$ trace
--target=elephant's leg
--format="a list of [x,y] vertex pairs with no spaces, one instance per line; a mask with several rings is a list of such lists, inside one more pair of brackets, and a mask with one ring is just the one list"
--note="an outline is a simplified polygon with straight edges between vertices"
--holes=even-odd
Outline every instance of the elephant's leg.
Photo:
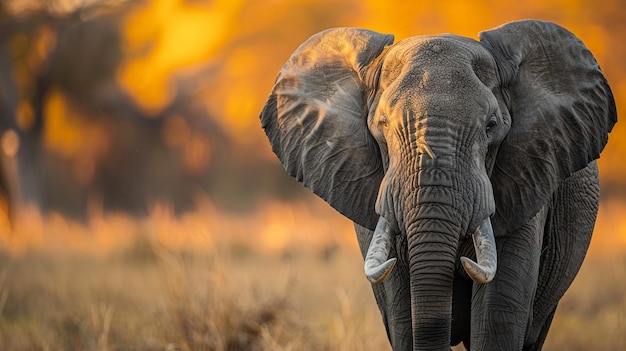
[[561,298],[569,287],[581,266],[591,239],[599,204],[599,187],[596,163],[592,162],[588,167],[576,173],[562,182],[552,198],[546,224],[546,232],[544,236],[544,247],[542,255],[536,297],[535,297],[533,322],[527,336],[527,343],[531,349],[540,349],[544,341],[552,319],[552,314]]
[[[384,322],[390,343],[395,351],[404,350],[412,350],[412,332],[411,309],[408,265],[404,256],[397,256],[395,247],[393,247],[390,255],[399,258],[397,263],[387,278],[381,284],[372,284],[372,288]],[[355,229],[362,254],[365,257],[373,232],[355,223]],[[405,241],[399,244],[406,244]]]
[[522,350],[524,343],[527,327],[532,317],[532,308],[536,288],[543,237],[543,232],[547,211],[545,206],[538,214],[525,225],[516,231],[505,236],[496,238],[496,244],[498,252],[498,265],[497,272],[493,281],[487,284],[474,283],[471,312],[471,350]]
[[547,317],[543,321],[543,325],[536,335],[535,341],[526,344],[523,350],[526,351],[538,351],[542,350],[543,344],[545,340],[551,324],[553,318],[556,311],[556,306],[551,312],[547,313]]

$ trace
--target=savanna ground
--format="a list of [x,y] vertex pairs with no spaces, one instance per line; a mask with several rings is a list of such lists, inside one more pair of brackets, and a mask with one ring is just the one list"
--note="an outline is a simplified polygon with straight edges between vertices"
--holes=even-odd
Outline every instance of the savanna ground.
[[[362,263],[350,223],[319,202],[312,205],[274,203],[245,216],[224,213],[206,203],[192,214],[176,217],[165,207],[156,206],[148,217],[139,219],[93,211],[87,224],[79,224],[55,215],[41,217],[28,211],[11,232],[5,220],[0,226],[0,350],[386,350],[390,350],[372,294],[362,272]],[[626,350],[626,224],[620,216],[626,208],[622,203],[603,203],[590,254],[575,282],[561,303],[544,350]]]

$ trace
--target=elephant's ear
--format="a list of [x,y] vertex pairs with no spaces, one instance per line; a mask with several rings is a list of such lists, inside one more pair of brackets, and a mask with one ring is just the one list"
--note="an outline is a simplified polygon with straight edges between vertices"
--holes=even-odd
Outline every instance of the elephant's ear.
[[261,114],[262,125],[276,154],[288,173],[313,191],[341,213],[360,225],[374,230],[376,223],[374,207],[383,172],[379,150],[367,127],[368,103],[368,94],[372,93],[364,82],[367,66],[379,56],[385,47],[393,43],[393,36],[352,28],[336,28],[318,33],[305,42],[295,51],[279,73],[275,85]]
[[561,181],[599,157],[608,139],[608,135],[617,119],[614,98],[605,78],[592,54],[579,39],[565,29],[553,23],[530,20],[510,23],[494,29],[480,33],[480,41],[494,55],[511,117],[511,129],[499,149],[492,177],[496,208],[493,225],[503,226],[508,230],[517,229],[535,215]]

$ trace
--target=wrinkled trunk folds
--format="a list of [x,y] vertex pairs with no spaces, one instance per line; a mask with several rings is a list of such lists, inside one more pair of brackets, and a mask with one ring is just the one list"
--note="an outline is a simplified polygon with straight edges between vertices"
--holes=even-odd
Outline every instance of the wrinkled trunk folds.
[[407,235],[409,255],[411,302],[413,325],[413,338],[414,350],[449,350],[451,329],[452,301],[452,293],[455,263],[460,226],[451,220],[443,219],[445,213],[456,213],[457,211],[446,205],[418,202],[416,206],[418,214],[416,218],[409,218],[407,228]]

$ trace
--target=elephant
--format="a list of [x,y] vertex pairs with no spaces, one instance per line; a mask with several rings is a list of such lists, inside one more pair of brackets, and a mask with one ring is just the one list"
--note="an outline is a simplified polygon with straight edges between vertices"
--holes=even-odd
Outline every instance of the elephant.
[[394,43],[394,36],[357,28],[333,28],[317,33],[298,47],[281,69],[260,116],[262,126],[285,171],[353,222],[364,261],[365,276],[369,279],[393,350],[447,350],[461,343],[469,350],[541,350],[558,304],[580,268],[589,245],[599,206],[598,158],[618,117],[612,91],[593,55],[573,33],[552,22],[524,19],[481,32],[477,40],[450,34],[410,37]]

